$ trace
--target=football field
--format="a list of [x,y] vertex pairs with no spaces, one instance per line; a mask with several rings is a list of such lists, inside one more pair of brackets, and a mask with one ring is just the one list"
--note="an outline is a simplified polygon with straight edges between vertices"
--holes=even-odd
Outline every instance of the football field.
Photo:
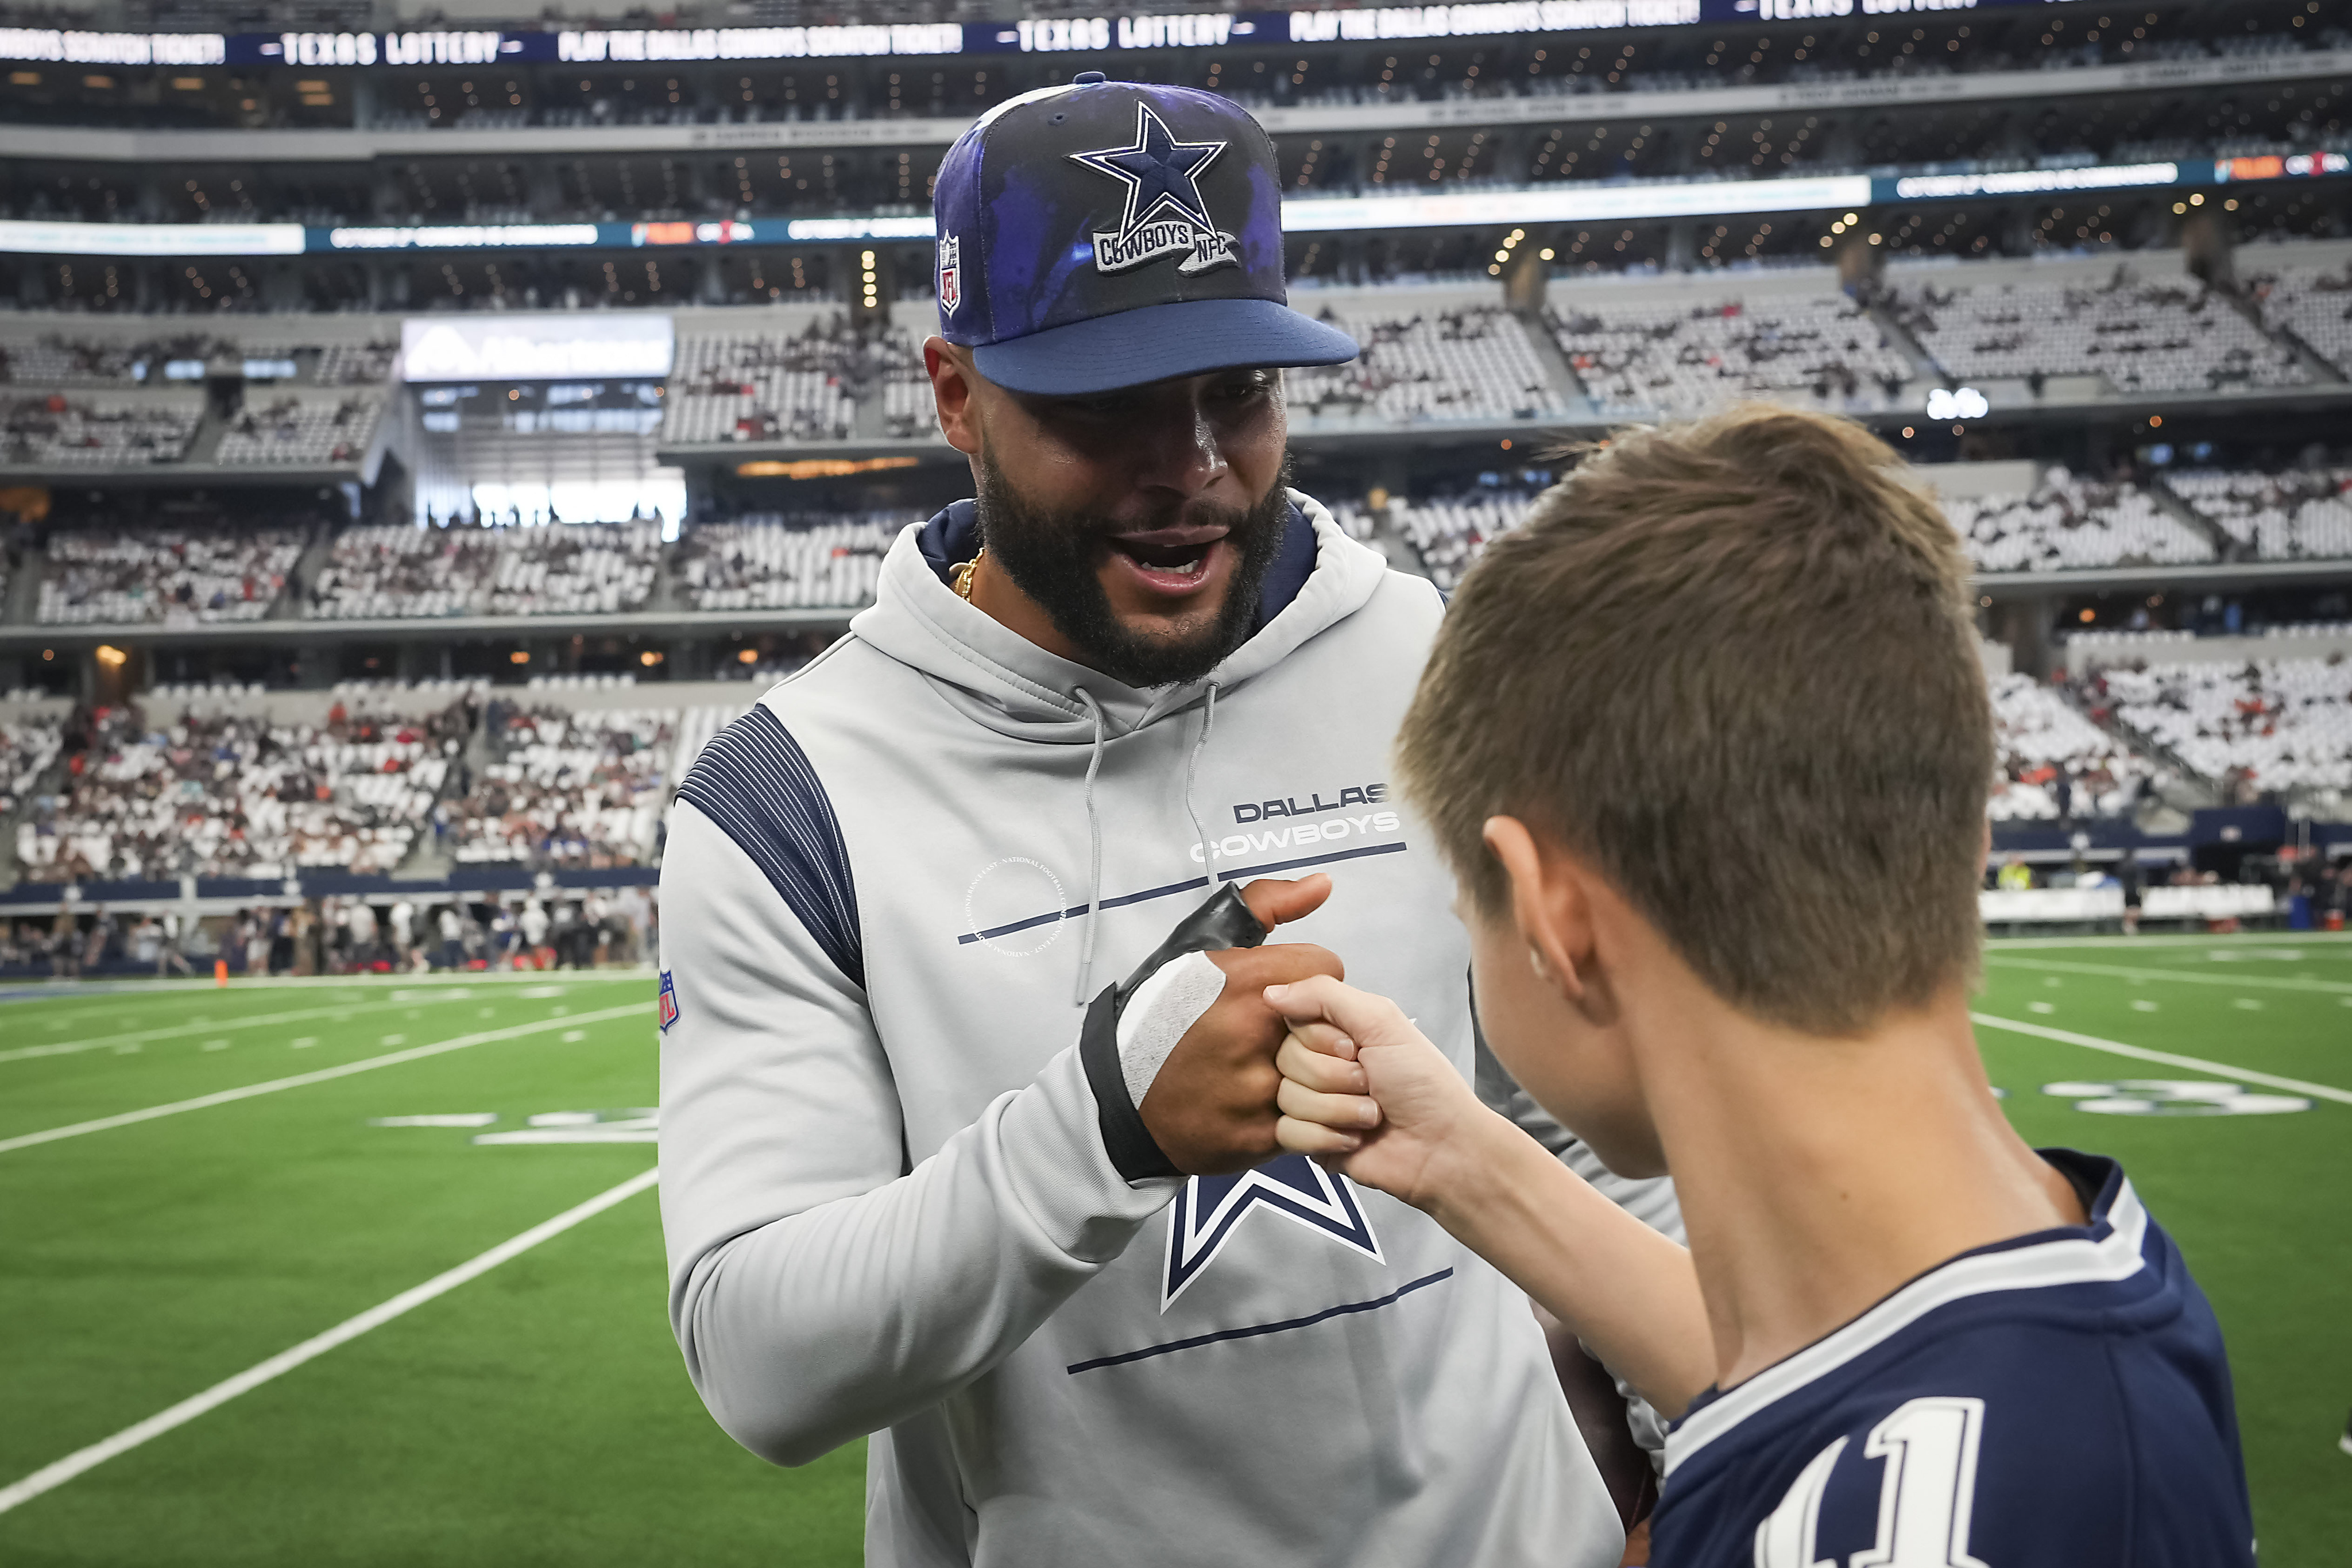
[[[648,975],[563,973],[524,977],[0,989],[0,1564],[855,1564],[862,1522],[862,1448],[787,1472],[744,1455],[708,1420],[688,1383],[667,1328],[653,1164],[656,1034]],[[2116,1154],[2196,1268],[2228,1332],[2264,1563],[2340,1564],[2352,1534],[2352,1459],[2336,1446],[2352,1398],[2352,941],[2276,935],[1996,945],[1976,1012],[1990,1076],[2028,1139]]]

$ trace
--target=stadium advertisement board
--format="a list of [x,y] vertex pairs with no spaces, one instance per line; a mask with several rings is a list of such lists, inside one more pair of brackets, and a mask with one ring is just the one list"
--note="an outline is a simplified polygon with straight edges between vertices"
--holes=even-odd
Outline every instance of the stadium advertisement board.
[[602,315],[554,314],[544,317],[507,316],[404,319],[402,326],[401,377],[406,382],[502,382],[666,376],[672,367],[676,340],[672,318],[660,311],[631,311]]
[[1101,16],[967,23],[914,23],[759,27],[575,29],[424,29],[394,32],[155,33],[0,27],[0,59],[114,65],[349,67],[881,57],[1182,48],[1252,43],[1300,45],[1484,37],[1919,14],[2070,3],[2066,0],[1494,0],[1490,3],[1156,16]]

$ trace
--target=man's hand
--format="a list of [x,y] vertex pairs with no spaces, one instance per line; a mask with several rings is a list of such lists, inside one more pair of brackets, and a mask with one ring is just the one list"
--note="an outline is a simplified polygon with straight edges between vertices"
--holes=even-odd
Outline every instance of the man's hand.
[[1426,1208],[1436,1197],[1443,1169],[1459,1167],[1492,1119],[1455,1066],[1389,999],[1319,977],[1267,992],[1266,1001],[1287,1019],[1291,1031],[1277,1051],[1279,1123],[1276,1131],[1283,1148],[1310,1155],[1363,1184]]
[[[1277,1086],[1283,1082],[1273,1059],[1289,1027],[1263,998],[1265,988],[1320,976],[1341,978],[1345,968],[1335,955],[1312,944],[1267,944],[1257,947],[1226,949],[1206,955],[1226,976],[1223,992],[1182,1036],[1160,1069],[1138,1110],[1154,1141],[1175,1166],[1187,1175],[1223,1175],[1254,1167],[1283,1152],[1276,1138]],[[1270,928],[1313,913],[1330,894],[1330,878],[1318,874],[1294,881],[1263,879],[1245,885],[1241,895],[1259,922]]]

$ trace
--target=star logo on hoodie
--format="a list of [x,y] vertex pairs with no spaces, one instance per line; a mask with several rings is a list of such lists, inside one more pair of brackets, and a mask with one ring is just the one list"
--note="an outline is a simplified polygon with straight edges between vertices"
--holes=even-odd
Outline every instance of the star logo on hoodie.
[[1293,1154],[1236,1176],[1191,1177],[1170,1209],[1162,1312],[1207,1269],[1254,1208],[1264,1207],[1385,1265],[1381,1248],[1347,1178],[1329,1172],[1306,1156]]

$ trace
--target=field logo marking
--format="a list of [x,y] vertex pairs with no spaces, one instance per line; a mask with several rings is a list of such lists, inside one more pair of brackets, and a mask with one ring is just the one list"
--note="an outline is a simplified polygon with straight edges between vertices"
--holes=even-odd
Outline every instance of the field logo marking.
[[2247,1092],[2240,1083],[2215,1081],[2130,1079],[2109,1082],[2067,1082],[2044,1084],[2043,1094],[2074,1100],[2077,1110],[2096,1113],[2168,1117],[2245,1115],[2287,1113],[2311,1110],[2314,1102],[2305,1097]]
[[656,1185],[658,1169],[650,1168],[446,1271],[155,1415],[47,1466],[0,1490],[0,1513],[5,1513],[103,1463],[170,1431],[444,1294]]
[[2180,1054],[2161,1051],[2047,1026],[1973,1011],[1969,1015],[1974,1025],[2023,1034],[2150,1062],[2222,1076],[2230,1080],[2257,1083],[2295,1093],[2352,1105],[2352,1091],[2255,1071]]
[[522,1130],[479,1134],[469,1141],[478,1145],[656,1144],[658,1140],[656,1109],[640,1107],[611,1112],[558,1112],[532,1114]]
[[134,1124],[169,1115],[215,1106],[466,1049],[479,1044],[520,1038],[575,1024],[644,1016],[642,1001],[559,1019],[548,1019],[449,1039],[318,1071],[236,1088],[182,1101],[0,1140],[0,1155],[78,1135]]

